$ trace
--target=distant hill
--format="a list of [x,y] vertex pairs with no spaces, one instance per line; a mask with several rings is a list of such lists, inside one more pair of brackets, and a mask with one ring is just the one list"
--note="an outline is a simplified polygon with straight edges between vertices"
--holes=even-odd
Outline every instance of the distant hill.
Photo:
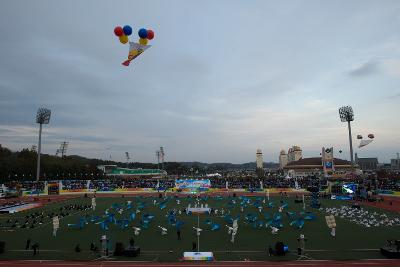
[[[253,171],[256,167],[256,162],[251,162],[239,164],[227,163],[212,163],[192,162],[178,162],[181,164],[189,168],[196,167],[198,167],[206,169],[210,169],[231,170],[246,170],[253,169]],[[263,166],[266,168],[271,169],[280,167],[278,163],[268,162],[264,162]]]
[[[100,178],[104,176],[101,171],[97,169],[97,165],[117,165],[121,167],[134,168],[145,168],[156,169],[159,165],[152,163],[142,163],[138,162],[126,163],[97,159],[91,159],[76,155],[61,157],[46,154],[42,154],[41,159],[41,173],[43,178],[50,179],[85,179]],[[7,180],[22,179],[31,180],[35,178],[36,170],[37,152],[30,149],[24,149],[20,151],[14,152],[7,148],[0,146],[0,180]],[[256,162],[242,163],[244,164],[219,163],[184,162],[164,162],[164,168],[168,174],[174,174],[178,175],[189,174],[195,171],[200,174],[219,171],[240,170],[255,170],[256,166]],[[264,168],[277,168],[280,164],[268,162],[264,164]]]

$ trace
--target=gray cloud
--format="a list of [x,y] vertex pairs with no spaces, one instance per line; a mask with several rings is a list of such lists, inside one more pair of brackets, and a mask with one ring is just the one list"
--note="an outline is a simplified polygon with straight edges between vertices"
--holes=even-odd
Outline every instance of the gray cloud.
[[[346,141],[346,134],[336,130],[338,121],[336,107],[349,98],[359,118],[355,127],[365,127],[362,116],[367,118],[378,96],[398,95],[396,76],[375,75],[373,79],[347,79],[347,77],[364,77],[379,72],[379,61],[370,61],[350,71],[343,78],[343,69],[367,58],[398,59],[400,55],[387,48],[400,46],[400,34],[395,24],[400,6],[398,2],[352,1],[345,4],[333,2],[322,5],[307,1],[295,3],[291,1],[205,1],[118,1],[118,12],[113,12],[116,3],[100,0],[81,1],[78,8],[75,3],[57,0],[21,1],[3,0],[0,9],[0,137],[1,143],[14,149],[37,142],[37,126],[34,121],[37,108],[43,105],[53,110],[51,121],[44,131],[44,150],[53,153],[63,139],[71,142],[71,152],[94,157],[108,157],[104,147],[111,147],[113,155],[123,161],[123,151],[129,151],[139,161],[155,161],[154,151],[162,144],[166,148],[168,160],[234,161],[239,162],[254,160],[254,152],[257,147],[265,148],[265,160],[275,160],[280,149],[296,144],[306,146],[309,151],[319,151],[321,146],[330,143],[340,144]],[[137,40],[136,31],[141,27],[154,28],[156,35],[151,47],[127,68],[120,65],[129,51],[113,34],[113,27],[119,24],[131,24],[134,29],[133,40]],[[383,100],[388,120],[394,120],[400,109],[391,100]],[[382,125],[378,119],[368,119],[369,123],[380,125],[384,132],[399,132],[396,125]],[[386,135],[385,144],[400,145],[394,135]],[[383,158],[388,149],[376,141],[377,150]]]
[[379,71],[379,63],[376,61],[368,61],[353,69],[349,72],[349,75],[355,77],[362,77],[367,76],[378,73]]

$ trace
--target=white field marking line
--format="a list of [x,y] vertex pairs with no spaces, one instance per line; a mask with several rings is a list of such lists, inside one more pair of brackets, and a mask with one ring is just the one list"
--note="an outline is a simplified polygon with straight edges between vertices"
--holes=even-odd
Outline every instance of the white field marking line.
[[353,251],[380,251],[380,249],[350,249]]
[[400,263],[400,260],[398,259],[387,259],[384,258],[380,259],[360,259],[360,261],[399,261]]
[[[215,266],[219,266],[242,267],[247,265],[245,264],[228,264],[230,265],[223,264],[213,263],[215,262],[210,263],[198,264],[193,264],[189,262],[182,263],[178,264],[158,264],[152,263],[154,264],[139,265],[145,262],[138,262],[134,261],[130,261],[128,265],[120,265],[123,266],[146,266],[153,267],[151,266],[158,267],[172,267],[176,266],[183,267],[188,266],[188,267],[192,266],[196,267]],[[48,263],[40,261],[41,266],[117,266],[116,263],[122,263],[120,262],[112,262],[108,261],[104,262],[100,262],[100,264],[75,263]],[[321,264],[315,263],[309,263],[305,264],[297,263],[289,263],[271,264],[267,263],[259,266],[300,266],[298,265],[305,266],[303,265],[312,266],[321,266]],[[248,261],[241,261],[237,263],[248,263],[251,267],[251,264],[256,262]],[[11,263],[14,265],[20,265],[22,266],[30,263]],[[9,265],[9,262],[0,262],[0,265]],[[115,263],[113,264],[107,264],[109,263]],[[375,263],[378,264],[380,263]]]
[[33,263],[35,267],[36,266],[40,266],[36,264],[40,264],[41,267],[42,266],[46,266],[65,265],[84,266],[88,266],[88,263],[84,262],[78,262],[74,263],[73,261],[69,262],[65,261],[66,262],[61,262],[57,260],[45,261],[47,260],[26,260],[26,262],[17,262],[13,261],[5,262],[0,262],[0,265],[7,265],[11,263],[12,265],[31,266]]
[[[267,251],[213,251],[216,253],[257,253],[264,253]],[[160,253],[165,253],[172,254],[167,250],[164,250],[160,251],[142,251],[141,253],[155,254]],[[38,251],[53,252],[68,252],[68,250],[46,250],[42,249]],[[20,249],[22,250],[9,250],[7,251],[16,252],[23,252],[27,251],[28,252],[32,250],[26,250]],[[306,250],[309,251],[334,251],[332,250]],[[180,253],[177,251],[175,252],[171,252],[174,253]],[[122,261],[117,261],[120,262]],[[110,262],[109,260],[108,262]],[[235,262],[234,260],[233,262]]]
[[353,262],[355,263],[345,263],[345,265],[379,265],[377,264],[381,265],[383,263],[375,262],[361,262],[363,263],[359,262],[361,263]]
[[[362,262],[349,262],[345,261],[323,260],[311,260],[295,261],[282,263],[278,263],[271,261],[224,261],[204,262],[204,264],[192,264],[189,262],[185,262],[180,264],[172,263],[163,263],[159,264],[155,263],[146,265],[147,266],[212,266],[243,266],[243,264],[238,265],[238,264],[225,265],[224,263],[265,263],[266,266],[282,266],[280,265],[289,266],[295,266],[304,265],[307,261],[306,265],[310,265],[310,266],[314,265],[321,266],[318,262],[322,262],[329,263],[333,265],[340,265],[344,264],[348,265],[353,264],[357,265],[364,264],[374,265],[379,264],[383,264],[379,261],[383,260],[386,261],[400,261],[396,259],[368,259],[378,261],[378,262],[372,262],[368,263]],[[106,263],[130,263],[134,266],[136,262],[149,262],[147,261],[107,261]]]
[[[47,252],[63,252],[67,250],[48,250],[40,249],[37,251],[42,252],[40,251]],[[17,252],[32,252],[32,249],[27,249],[29,250],[8,250],[6,251]]]
[[[248,265],[252,266],[253,261],[243,261],[239,263],[246,263],[244,264],[228,264],[230,265],[222,264],[211,263],[197,264],[193,264],[189,262],[178,264],[152,264],[140,265],[140,263],[136,264],[132,262],[128,265],[120,265],[123,266],[132,266],[165,267],[175,267],[173,266],[182,267],[188,267],[192,266],[196,267],[215,266],[242,267]],[[44,264],[41,266],[116,266],[118,265],[110,264],[108,260],[107,262],[102,262],[98,265],[89,264],[81,263],[82,264],[77,263],[73,264],[74,263],[54,263],[50,265]],[[299,262],[297,263],[283,263],[277,264],[279,263],[271,264],[267,263],[264,265],[259,265],[262,266],[318,266],[322,266],[321,263],[303,263]],[[345,263],[347,265],[379,265],[383,263]],[[332,265],[343,265],[344,263],[332,263]]]
[[335,252],[352,251],[380,251],[380,249],[370,249],[366,248],[368,249],[351,249],[339,250],[341,249],[337,250],[323,250],[325,249],[317,250],[307,249],[304,251],[315,252]]
[[[230,265],[216,263],[192,264],[188,262],[179,264],[154,264],[156,263],[151,264],[147,264],[144,266],[155,266],[159,267],[163,266],[167,267],[178,266],[203,266],[201,267],[208,266],[229,266],[234,267],[232,266],[242,267],[247,264],[228,264]],[[77,263],[52,263],[48,262],[48,263],[40,261],[42,266],[115,266],[117,265],[109,264],[107,263],[113,263],[115,264],[119,262],[112,262],[108,261],[106,262],[102,262],[98,265],[97,264]],[[266,263],[265,266],[297,266],[302,265],[313,266],[313,265],[317,266],[321,266],[321,264],[315,263],[290,263],[272,264]],[[121,266],[140,266],[140,264],[145,262],[138,262],[132,261],[127,265],[122,264]],[[31,263],[11,263],[14,265],[27,265]],[[249,265],[256,262],[247,261],[237,262],[238,263],[249,263]],[[9,265],[9,262],[0,262],[0,265]],[[371,263],[374,264],[381,264],[379,263]],[[357,263],[360,264],[365,264],[363,263]],[[345,264],[350,264],[349,262]]]
[[[11,262],[14,264],[30,264],[33,262],[39,262],[44,264],[46,263],[50,263],[55,264],[53,263],[60,264],[92,264],[96,265],[96,262],[90,261],[86,261],[84,260],[75,262],[71,261],[71,262],[64,260],[49,260],[41,259],[33,260],[26,259],[28,260],[0,260],[0,265],[2,265],[7,264]],[[108,260],[106,261],[100,261],[97,263],[126,263],[147,262],[152,263],[156,265],[158,264],[151,261],[141,261],[137,260],[133,261],[124,261]],[[172,262],[170,264],[174,265],[176,263]],[[164,265],[170,263],[163,263]],[[236,261],[231,261],[234,262]]]
[[[308,249],[305,251],[312,252],[328,252],[349,251],[362,251],[360,252],[367,251],[380,251],[380,249],[360,249],[340,250],[322,250],[324,249],[318,250],[308,250]],[[219,251],[214,251],[214,253],[265,253],[266,251],[267,250],[257,251],[244,251],[238,250],[240,251],[228,250],[221,250]],[[158,250],[154,251],[142,251],[142,253],[145,253],[150,255],[153,254],[162,253],[166,253],[170,254],[170,250]],[[38,251],[49,252],[69,252],[66,250],[48,250],[42,249]],[[20,249],[22,250],[9,250],[7,251],[15,252],[19,252],[32,251],[30,250],[26,250]],[[179,251],[174,251],[171,253],[179,253]],[[369,260],[371,259],[366,259]],[[374,259],[377,260],[379,259]]]
[[[69,261],[61,260],[41,260],[37,259],[39,260],[11,260],[11,262],[16,263],[42,262],[44,263],[49,262],[69,263],[67,262]],[[300,262],[323,262],[342,263],[352,263],[351,261],[329,260],[303,260]],[[372,259],[364,259],[352,260],[355,261],[399,261],[400,263],[400,259],[375,258],[370,258]],[[275,263],[277,262],[272,261],[236,261],[233,260],[229,261],[214,261],[214,263],[223,263],[254,262]],[[117,263],[126,263],[145,262],[152,262],[150,261],[131,261],[123,260],[119,261],[109,260],[111,261],[106,261],[104,262]],[[0,261],[0,264],[4,264],[4,262],[10,262],[10,260],[3,260],[5,261]],[[164,265],[168,265],[168,264],[172,265],[177,264],[172,262],[170,263],[163,263]],[[291,262],[298,264],[298,262],[294,260]],[[86,263],[90,261],[88,261],[81,261]],[[287,261],[286,263],[290,262]]]
[[[266,250],[253,250],[255,251],[249,250],[215,250],[214,253],[258,253],[264,253],[268,251]],[[327,252],[350,251],[380,251],[380,249],[359,249],[339,250],[323,250],[325,249],[317,250],[312,250],[308,249],[305,251],[312,252]],[[163,250],[149,251],[146,250],[141,252],[152,253],[169,253],[169,250]],[[173,253],[176,252],[180,252],[178,251],[173,251]]]
[[[62,260],[16,260],[15,263],[38,262],[55,262],[64,263],[62,262],[68,263],[68,261]],[[322,260],[315,259],[317,260],[303,260],[300,262],[323,262],[342,263],[353,263],[348,261],[332,260]],[[370,258],[372,259],[362,259],[352,260],[355,261],[400,261],[399,259],[376,258]],[[273,263],[277,263],[273,261],[236,261],[232,260],[230,261],[214,261],[214,263],[228,263],[249,262],[256,262]],[[104,262],[117,263],[126,263],[145,262],[153,262],[151,261],[120,261],[109,260]],[[173,265],[176,263],[162,263],[165,265]],[[293,263],[298,264],[298,262],[294,260],[292,260]],[[85,261],[81,261],[85,263],[87,262]],[[291,263],[289,262],[291,261],[287,262],[285,263]],[[2,261],[0,261],[1,265]]]
[[[113,266],[115,265],[106,263],[129,263],[129,265],[121,265],[124,266],[140,266],[140,263],[148,262],[150,261],[111,261],[101,262],[100,265],[84,263],[67,263],[69,262],[52,263],[51,261],[41,260],[31,260],[27,262],[13,262],[14,265],[25,265],[31,262],[39,262],[43,264],[42,266]],[[247,263],[250,265],[253,263],[260,263],[264,262],[266,264],[263,266],[305,266],[303,265],[312,266],[321,266],[321,264],[316,262],[330,262],[329,260],[307,260],[303,261],[290,263],[277,263],[265,261],[236,261],[236,263]],[[194,266],[198,267],[211,266],[221,266],[242,267],[247,264],[233,264],[227,265],[218,263],[228,263],[226,262],[220,262],[216,261],[211,263],[205,262],[202,264],[193,264],[189,262],[182,263],[178,264],[176,263],[163,263],[159,264],[152,262],[154,264],[146,264],[146,266],[164,267],[181,266],[179,267],[188,266]],[[331,265],[340,265],[344,264],[349,265],[374,265],[383,264],[380,262],[349,262],[331,261]],[[10,262],[1,262],[0,260],[0,265],[6,265]],[[376,260],[382,260],[380,259],[373,259]]]
[[226,250],[221,250],[217,251],[213,251],[213,252],[218,253],[226,252],[237,253],[256,253],[267,252],[267,250],[257,251],[242,251]]
[[[256,263],[260,263],[256,261],[239,261],[235,262],[238,264],[220,264],[217,262],[205,262],[202,264],[198,264],[192,263],[189,261],[187,262],[183,262],[179,264],[172,264],[174,263],[168,264],[163,263],[159,264],[154,264],[156,263],[143,265],[142,266],[154,267],[174,267],[172,266],[187,267],[193,266],[197,267],[214,266],[221,266],[238,267],[242,267],[248,265],[253,266],[252,264]],[[303,266],[306,264],[293,263],[287,264],[289,263],[280,264],[276,263],[272,264],[269,264],[271,263],[266,261],[264,265],[258,265],[261,266],[299,266],[299,265]],[[120,265],[123,266],[140,266],[142,265],[135,264],[135,262],[129,262],[132,264],[128,265]],[[321,264],[311,263],[305,265],[309,266],[321,266]],[[105,264],[101,266],[110,266],[107,264]],[[239,264],[241,263],[246,263],[244,264]]]
[[[380,251],[380,249],[358,249],[340,250],[336,250],[316,249],[315,250],[311,249],[307,249],[304,251],[313,252],[331,252],[348,251]],[[266,252],[266,250],[258,251],[237,251],[231,250],[233,251],[227,250],[222,250],[218,251],[212,251],[218,253],[224,252],[241,253],[258,253],[256,252],[262,253]]]

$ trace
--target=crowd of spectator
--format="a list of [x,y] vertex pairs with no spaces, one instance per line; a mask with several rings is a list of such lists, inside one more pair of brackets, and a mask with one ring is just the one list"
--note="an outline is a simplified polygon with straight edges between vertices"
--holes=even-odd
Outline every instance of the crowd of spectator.
[[23,190],[34,190],[38,189],[39,190],[43,190],[45,187],[45,182],[43,181],[35,182],[37,181],[7,181],[7,182],[3,184],[8,188],[10,188],[14,190],[22,189]]
[[228,188],[233,189],[238,189],[243,188],[253,190],[257,190],[263,188],[307,188],[311,186],[318,186],[322,184],[326,184],[326,180],[315,177],[310,176],[306,177],[294,179],[289,179],[282,177],[271,177],[259,179],[257,178],[233,178],[227,179],[215,178],[211,178],[211,188],[225,188],[228,184]]
[[68,190],[73,190],[86,189],[87,187],[87,183],[89,183],[85,180],[62,180],[62,184],[63,188],[61,189]]
[[[257,191],[263,188],[302,188],[306,189],[310,187],[319,187],[327,185],[327,180],[320,177],[311,176],[293,179],[282,176],[272,176],[264,178],[244,177],[237,177],[225,178],[217,177],[209,178],[211,183],[211,188],[218,188],[222,189],[228,187],[230,189],[245,189]],[[62,188],[59,190],[73,190],[90,189],[100,191],[112,191],[116,189],[133,188],[153,188],[163,190],[175,187],[175,178],[149,178],[137,179],[109,178],[111,179],[79,180],[61,180]],[[396,179],[382,179],[378,180],[371,177],[359,177],[345,181],[373,189],[384,190],[400,191],[400,182]],[[46,181],[8,181],[4,184],[8,189],[34,191],[44,191]]]
[[[93,189],[99,191],[112,191],[116,189],[133,188],[158,188],[162,190],[175,187],[175,179],[121,179],[111,178],[113,179],[93,180],[61,180],[62,188],[59,190],[70,190]],[[43,191],[45,187],[45,181],[21,181],[23,182],[15,181],[8,181],[3,184],[9,189],[12,190],[20,190],[18,189],[29,191]],[[58,183],[60,181],[54,181]]]
[[396,180],[386,179],[388,180],[378,182],[378,183],[377,187],[381,190],[398,191],[400,191],[400,182],[397,182]]

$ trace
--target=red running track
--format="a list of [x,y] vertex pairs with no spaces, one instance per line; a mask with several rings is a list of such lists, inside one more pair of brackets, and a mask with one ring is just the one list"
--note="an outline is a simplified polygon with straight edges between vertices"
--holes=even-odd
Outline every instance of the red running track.
[[396,212],[400,212],[400,197],[382,196],[384,200],[385,201],[375,202],[357,202],[360,203],[362,205],[370,206],[386,210]]

